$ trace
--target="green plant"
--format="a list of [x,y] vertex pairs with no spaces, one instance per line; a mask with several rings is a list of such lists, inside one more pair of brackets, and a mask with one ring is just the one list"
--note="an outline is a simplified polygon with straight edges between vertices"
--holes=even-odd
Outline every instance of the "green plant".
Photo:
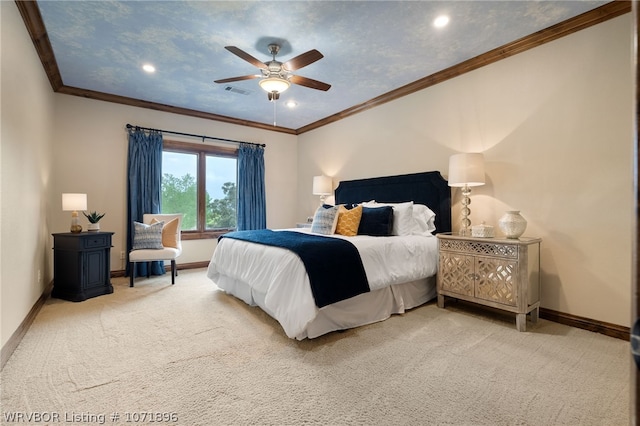
[[107,213],[98,213],[94,211],[89,214],[83,212],[84,216],[89,220],[89,222],[94,224],[99,222],[105,215]]

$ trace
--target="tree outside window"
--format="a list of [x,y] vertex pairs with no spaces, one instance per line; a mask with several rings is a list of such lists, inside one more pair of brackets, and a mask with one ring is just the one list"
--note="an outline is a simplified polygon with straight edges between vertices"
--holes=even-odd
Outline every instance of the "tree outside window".
[[187,144],[165,140],[163,156],[162,201],[162,213],[180,213],[184,215],[182,225],[184,239],[203,238],[212,238],[224,232],[235,229],[237,225],[237,150],[219,146]]

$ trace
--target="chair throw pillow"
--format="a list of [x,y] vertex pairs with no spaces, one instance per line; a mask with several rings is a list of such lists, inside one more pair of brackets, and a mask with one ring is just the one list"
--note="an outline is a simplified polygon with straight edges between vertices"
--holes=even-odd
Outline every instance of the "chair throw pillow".
[[[178,218],[175,218],[165,223],[162,229],[162,245],[165,247],[178,248],[179,235],[178,234]],[[152,218],[150,224],[160,223],[156,218]]]
[[162,230],[164,223],[163,221],[152,224],[143,224],[145,223],[134,222],[134,229],[133,250],[148,249],[163,249],[162,240]]

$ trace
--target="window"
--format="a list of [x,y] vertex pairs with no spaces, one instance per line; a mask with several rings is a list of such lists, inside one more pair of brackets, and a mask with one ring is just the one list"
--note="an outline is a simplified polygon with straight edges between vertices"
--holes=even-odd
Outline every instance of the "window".
[[170,141],[163,141],[162,213],[183,213],[182,234],[183,239],[215,238],[222,233],[237,228],[237,148],[233,148],[202,144],[195,144]]

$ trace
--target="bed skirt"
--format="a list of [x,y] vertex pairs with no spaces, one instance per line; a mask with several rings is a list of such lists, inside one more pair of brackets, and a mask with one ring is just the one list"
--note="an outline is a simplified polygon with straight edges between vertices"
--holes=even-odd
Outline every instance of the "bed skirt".
[[[348,329],[381,321],[388,319],[393,314],[400,314],[436,298],[436,276],[427,278],[402,284],[398,284],[359,295],[324,307],[318,310],[316,317],[308,324],[303,332],[295,336],[298,341],[307,338],[315,338],[333,331]],[[273,318],[275,318],[274,314],[267,309],[265,302],[265,294],[258,292],[242,281],[227,276],[221,275],[217,278],[216,286],[224,287],[226,292],[242,300],[249,305],[258,306]]]

